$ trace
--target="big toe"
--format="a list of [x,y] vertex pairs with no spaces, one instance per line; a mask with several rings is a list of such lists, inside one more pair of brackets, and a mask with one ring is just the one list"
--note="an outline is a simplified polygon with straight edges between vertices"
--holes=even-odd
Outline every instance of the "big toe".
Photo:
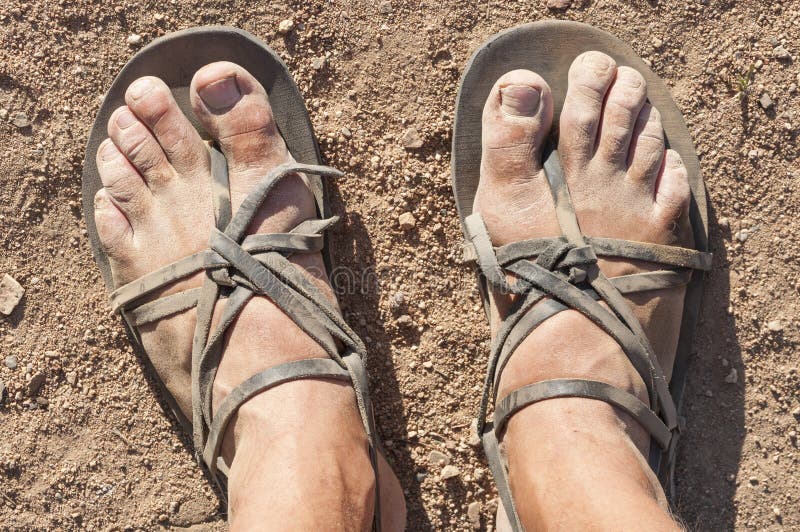
[[217,62],[209,64],[197,71],[192,81],[190,95],[193,110],[205,128],[219,143],[228,161],[229,170],[240,175],[261,174],[266,166],[276,166],[290,159],[284,140],[278,132],[265,88],[252,75],[239,65],[229,62]]
[[543,78],[536,73],[526,70],[514,70],[503,75],[495,84],[484,106],[482,135],[483,149],[481,180],[485,181],[526,179],[536,176],[541,170],[541,161],[542,151],[551,127],[553,114],[553,101],[550,88]]

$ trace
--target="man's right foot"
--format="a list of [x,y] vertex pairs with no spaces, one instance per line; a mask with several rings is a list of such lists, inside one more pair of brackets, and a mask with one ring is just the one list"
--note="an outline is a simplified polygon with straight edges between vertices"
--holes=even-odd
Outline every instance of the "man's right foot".
[[[367,440],[351,385],[328,380],[304,379],[286,383],[258,395],[242,405],[223,439],[223,456],[230,466],[229,493],[231,525],[312,529],[332,526],[351,529],[370,528],[374,506],[375,478],[369,461]],[[208,150],[192,125],[179,108],[166,85],[158,78],[144,77],[130,85],[125,98],[127,105],[116,110],[108,121],[108,138],[98,149],[97,164],[103,185],[95,197],[95,218],[101,243],[109,258],[116,286],[120,286],[207,247],[214,223]],[[192,79],[190,95],[193,110],[205,129],[217,140],[228,162],[233,213],[265,174],[280,164],[294,161],[275,125],[265,89],[250,73],[234,63],[220,62],[202,67]],[[297,359],[327,357],[326,352],[271,301],[261,296],[251,299],[226,333],[225,351],[214,382],[212,404],[215,410],[235,386],[266,368]],[[191,420],[191,349],[196,320],[196,308],[141,326],[139,331],[150,360],[186,417]],[[272,189],[247,233],[288,232],[304,220],[316,217],[314,198],[303,175],[286,176]],[[387,530],[402,529],[405,517],[402,490],[382,455],[379,459],[383,524]],[[320,253],[291,255],[288,259],[336,305]],[[163,295],[201,285],[203,273],[170,285]]]
[[[659,112],[647,102],[645,80],[639,72],[627,67],[618,67],[610,56],[589,51],[576,58],[569,72],[569,86],[560,120],[559,156],[583,234],[693,248],[688,212],[690,192],[686,170],[677,152],[666,150]],[[677,527],[669,515],[663,492],[645,459],[650,435],[634,420],[605,402],[579,398],[564,398],[538,402],[523,409],[510,418],[502,444],[508,459],[511,488],[520,518],[529,527],[599,527],[669,529]],[[494,86],[484,108],[481,177],[473,209],[483,217],[494,245],[561,234],[548,183],[541,166],[543,149],[551,127],[554,103],[547,83],[533,71],[517,70],[503,75]],[[578,311],[566,310],[545,321],[528,336],[511,357],[498,385],[498,399],[518,388],[547,379],[578,378],[603,381],[649,402],[645,385],[617,343]],[[683,287],[637,294],[628,298],[669,379],[675,354],[683,308]],[[600,259],[599,268],[608,278],[656,268],[628,261]],[[511,297],[492,293],[493,334],[508,311]],[[498,513],[498,525],[506,519],[502,508]]]

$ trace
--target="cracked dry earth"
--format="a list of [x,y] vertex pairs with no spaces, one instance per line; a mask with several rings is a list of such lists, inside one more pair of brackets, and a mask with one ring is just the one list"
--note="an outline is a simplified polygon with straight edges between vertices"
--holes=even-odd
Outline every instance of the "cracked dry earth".
[[[0,8],[0,273],[16,278],[26,293],[9,317],[0,315],[0,418],[0,522],[5,530],[225,529],[220,503],[187,451],[177,426],[166,417],[116,318],[110,312],[81,219],[80,178],[84,147],[96,109],[114,76],[134,51],[163,33],[202,24],[233,24],[256,34],[283,56],[302,89],[326,160],[347,173],[336,185],[334,211],[346,214],[332,235],[338,262],[356,271],[359,282],[340,296],[346,316],[369,345],[368,365],[381,438],[407,492],[410,530],[493,529],[496,494],[480,449],[469,437],[488,352],[488,331],[470,270],[459,259],[461,234],[448,181],[452,114],[459,75],[473,49],[493,33],[519,23],[554,17],[586,21],[626,39],[670,85],[698,148],[710,199],[713,270],[709,276],[684,407],[688,427],[679,449],[677,514],[694,530],[800,530],[800,380],[798,354],[800,311],[799,210],[800,56],[800,0],[574,1],[564,10],[547,7],[561,2],[387,0],[370,2],[318,1],[26,2],[7,0]],[[443,480],[445,463],[458,473]]]

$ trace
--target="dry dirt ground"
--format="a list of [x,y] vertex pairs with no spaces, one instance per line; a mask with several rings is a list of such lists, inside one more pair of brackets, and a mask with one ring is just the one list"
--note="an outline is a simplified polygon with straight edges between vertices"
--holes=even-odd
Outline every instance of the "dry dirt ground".
[[[348,319],[371,347],[368,362],[380,434],[407,492],[410,530],[466,530],[472,526],[466,512],[471,502],[480,504],[480,528],[492,529],[497,497],[480,450],[470,444],[470,429],[484,372],[488,333],[470,271],[459,260],[460,231],[449,184],[450,140],[457,80],[472,50],[493,33],[519,23],[553,17],[586,21],[619,35],[645,57],[672,88],[700,152],[711,203],[713,268],[710,272],[685,405],[688,427],[679,452],[677,512],[692,530],[800,529],[798,322],[800,318],[798,133],[800,129],[800,0],[575,1],[567,11],[548,8],[544,0],[388,0],[383,2],[311,1],[30,2],[5,0],[0,7],[0,271],[15,277],[27,292],[10,317],[0,316],[0,387],[6,387],[0,407],[0,529],[100,529],[225,528],[220,504],[162,409],[107,302],[88,244],[79,201],[84,141],[104,92],[133,51],[165,32],[205,24],[237,25],[262,38],[285,58],[306,98],[325,158],[348,173],[337,185],[335,210],[346,215],[333,236],[338,262],[356,271],[359,281],[341,297]],[[460,475],[441,481],[441,464],[430,464],[431,450],[445,453]],[[401,137],[410,126],[418,130],[424,145],[418,150],[404,150]],[[397,217],[408,210],[417,218],[416,228],[403,232]],[[296,28],[285,37],[277,31],[283,19],[293,19]]]

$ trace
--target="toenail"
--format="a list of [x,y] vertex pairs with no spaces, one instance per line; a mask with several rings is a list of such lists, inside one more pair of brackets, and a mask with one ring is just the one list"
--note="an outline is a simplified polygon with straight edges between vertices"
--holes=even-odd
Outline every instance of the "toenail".
[[135,101],[140,99],[151,90],[153,89],[155,85],[151,79],[147,78],[142,78],[137,80],[129,87],[128,91],[130,95]]
[[130,111],[126,109],[118,114],[116,119],[116,123],[122,130],[130,126],[136,122],[136,118]]
[[609,69],[612,65],[612,61],[609,57],[604,54],[600,53],[586,53],[582,58],[582,63],[592,67],[597,70],[602,72]]
[[240,99],[241,95],[235,75],[212,83],[202,88],[198,91],[201,98],[207,106],[213,109],[224,109],[230,107]]
[[111,141],[107,140],[101,145],[100,150],[100,156],[102,160],[107,161],[111,160],[115,158],[119,152]]
[[500,89],[501,105],[502,110],[506,115],[529,117],[534,116],[539,106],[540,100],[540,92],[531,86],[523,85],[510,85]]

